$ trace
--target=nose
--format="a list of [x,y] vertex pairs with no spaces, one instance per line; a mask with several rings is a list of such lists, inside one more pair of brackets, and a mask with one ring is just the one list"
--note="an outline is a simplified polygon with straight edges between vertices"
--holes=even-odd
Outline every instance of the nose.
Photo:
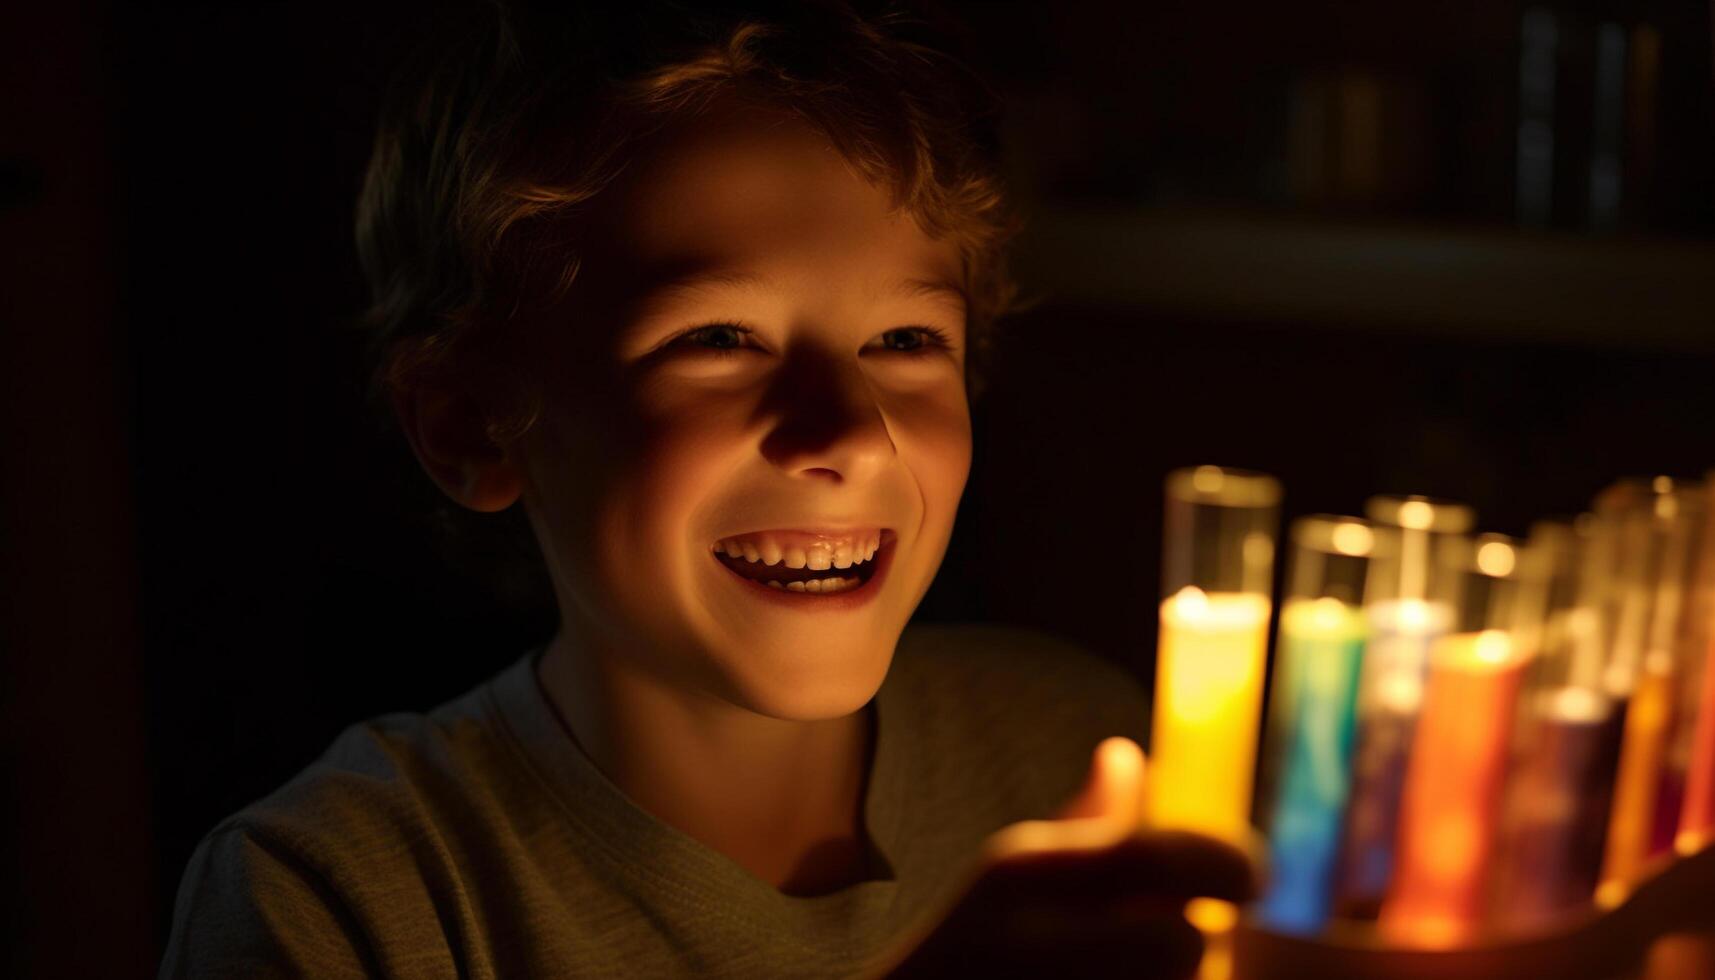
[[818,358],[788,368],[774,392],[776,424],[762,442],[763,455],[793,478],[819,479],[842,484],[863,484],[881,472],[897,454],[884,412],[875,397],[870,383],[857,364]]

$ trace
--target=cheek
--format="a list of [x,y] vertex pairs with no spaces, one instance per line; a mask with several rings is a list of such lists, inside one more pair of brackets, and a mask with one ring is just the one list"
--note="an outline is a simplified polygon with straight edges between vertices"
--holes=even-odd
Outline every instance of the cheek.
[[923,495],[923,541],[926,546],[945,548],[954,528],[954,517],[971,471],[971,411],[961,389],[897,400],[890,413],[894,422],[894,439],[901,459]]
[[915,476],[924,493],[928,513],[926,519],[950,523],[968,478],[972,455],[972,430],[968,403],[961,388],[898,400],[892,413],[897,421],[895,439],[904,462]]
[[644,579],[661,588],[669,578],[687,586],[690,565],[711,542],[703,540],[711,532],[707,508],[751,451],[745,424],[750,412],[737,400],[704,398],[667,404],[629,405],[611,415],[628,419],[608,437],[605,465],[611,474],[601,493],[599,509],[604,516],[600,535],[611,566],[632,581]]
[[539,429],[541,436],[529,450],[537,505],[554,525],[555,548],[576,568],[600,567],[606,579],[637,580],[639,565],[651,565],[650,576],[668,574],[665,556],[682,551],[688,536],[696,532],[697,507],[730,467],[736,449],[742,447],[743,410],[714,404],[642,405],[633,393],[604,404],[554,405],[554,419]]

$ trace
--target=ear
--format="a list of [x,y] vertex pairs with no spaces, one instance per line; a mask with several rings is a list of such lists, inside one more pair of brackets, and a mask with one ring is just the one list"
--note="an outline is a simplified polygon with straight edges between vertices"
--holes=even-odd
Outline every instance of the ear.
[[522,494],[522,472],[513,454],[496,445],[488,435],[485,416],[477,402],[463,386],[454,384],[418,383],[395,387],[391,394],[396,415],[416,458],[430,477],[450,498],[463,506],[479,512],[498,512],[512,505]]

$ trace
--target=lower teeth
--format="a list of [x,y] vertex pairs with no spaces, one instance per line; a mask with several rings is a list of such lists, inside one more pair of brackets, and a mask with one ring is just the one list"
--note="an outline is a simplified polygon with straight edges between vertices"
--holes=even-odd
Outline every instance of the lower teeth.
[[855,577],[829,577],[829,578],[798,581],[783,584],[776,580],[770,580],[766,583],[771,588],[803,593],[822,594],[830,594],[848,591],[861,585],[861,580]]

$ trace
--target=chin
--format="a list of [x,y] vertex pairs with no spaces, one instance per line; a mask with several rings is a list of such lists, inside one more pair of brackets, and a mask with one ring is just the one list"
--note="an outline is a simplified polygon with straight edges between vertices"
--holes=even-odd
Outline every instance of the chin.
[[731,691],[729,699],[742,707],[768,717],[792,721],[820,721],[848,716],[863,708],[879,690],[889,668],[897,638],[867,649],[821,650],[813,660],[805,658],[803,650],[792,650],[748,651],[744,663],[728,666],[724,678]]

